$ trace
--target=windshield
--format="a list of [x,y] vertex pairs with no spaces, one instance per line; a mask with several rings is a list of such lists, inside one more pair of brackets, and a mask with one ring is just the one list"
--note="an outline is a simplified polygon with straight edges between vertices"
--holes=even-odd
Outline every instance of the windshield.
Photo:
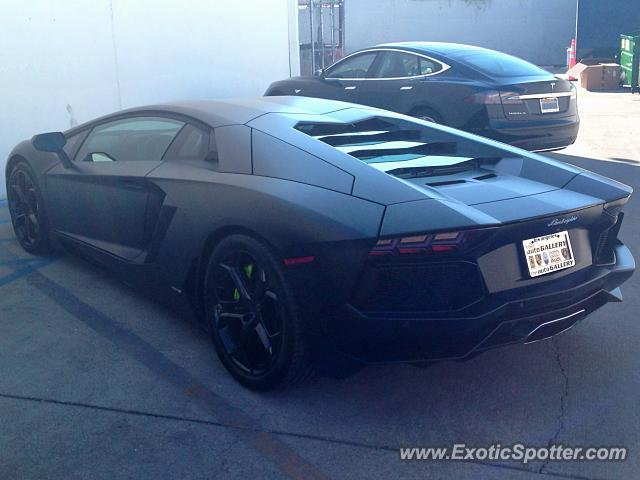
[[460,55],[457,59],[462,62],[492,77],[529,76],[549,76],[550,73],[526,61],[516,57],[501,53],[500,52],[481,52],[464,55]]

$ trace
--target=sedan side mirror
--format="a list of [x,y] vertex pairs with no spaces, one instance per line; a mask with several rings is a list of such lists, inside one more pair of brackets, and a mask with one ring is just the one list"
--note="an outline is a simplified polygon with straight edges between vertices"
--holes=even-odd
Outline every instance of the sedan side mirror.
[[321,68],[315,71],[314,76],[322,78],[324,76],[325,70]]
[[65,168],[72,168],[72,162],[64,150],[64,146],[66,145],[66,138],[62,132],[51,132],[36,135],[32,138],[31,142],[34,148],[39,151],[44,152],[56,153],[60,159]]

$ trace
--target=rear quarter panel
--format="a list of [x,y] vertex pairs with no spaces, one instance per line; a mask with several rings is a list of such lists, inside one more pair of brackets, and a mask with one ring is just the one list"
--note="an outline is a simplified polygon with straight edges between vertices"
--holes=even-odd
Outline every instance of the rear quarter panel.
[[171,222],[158,250],[157,264],[162,266],[171,285],[180,285],[185,280],[190,265],[203,251],[208,238],[220,231],[242,231],[251,232],[271,245],[282,258],[309,255],[313,245],[377,237],[384,210],[383,206],[331,190],[283,179],[241,174],[222,173],[175,162],[167,162],[151,173],[148,178],[167,194],[162,208],[176,209]]

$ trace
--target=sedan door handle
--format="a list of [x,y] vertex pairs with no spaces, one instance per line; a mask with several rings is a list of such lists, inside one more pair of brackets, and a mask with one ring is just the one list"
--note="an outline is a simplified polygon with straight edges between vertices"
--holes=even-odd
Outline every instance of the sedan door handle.
[[358,87],[354,86],[348,86],[343,88],[346,90],[354,90]]
[[400,87],[400,90],[410,90],[414,87],[412,86],[404,86]]

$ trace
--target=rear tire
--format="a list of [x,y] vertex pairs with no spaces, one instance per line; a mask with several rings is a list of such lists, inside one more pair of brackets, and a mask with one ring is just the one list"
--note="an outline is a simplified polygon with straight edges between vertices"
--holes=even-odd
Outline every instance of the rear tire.
[[214,248],[208,263],[205,278],[205,310],[207,322],[211,322],[213,342],[220,360],[232,376],[242,385],[255,390],[267,390],[300,382],[310,376],[312,370],[307,338],[303,320],[281,262],[266,244],[247,235],[235,234],[224,239]]
[[43,198],[36,180],[36,176],[30,166],[25,161],[19,161],[12,169],[7,180],[7,189],[8,203],[12,224],[18,241],[24,250],[31,254],[40,255],[51,253],[49,222]]
[[425,121],[428,121],[433,123],[442,124],[444,123],[442,117],[439,113],[432,109],[425,107],[420,107],[412,111],[410,115]]

